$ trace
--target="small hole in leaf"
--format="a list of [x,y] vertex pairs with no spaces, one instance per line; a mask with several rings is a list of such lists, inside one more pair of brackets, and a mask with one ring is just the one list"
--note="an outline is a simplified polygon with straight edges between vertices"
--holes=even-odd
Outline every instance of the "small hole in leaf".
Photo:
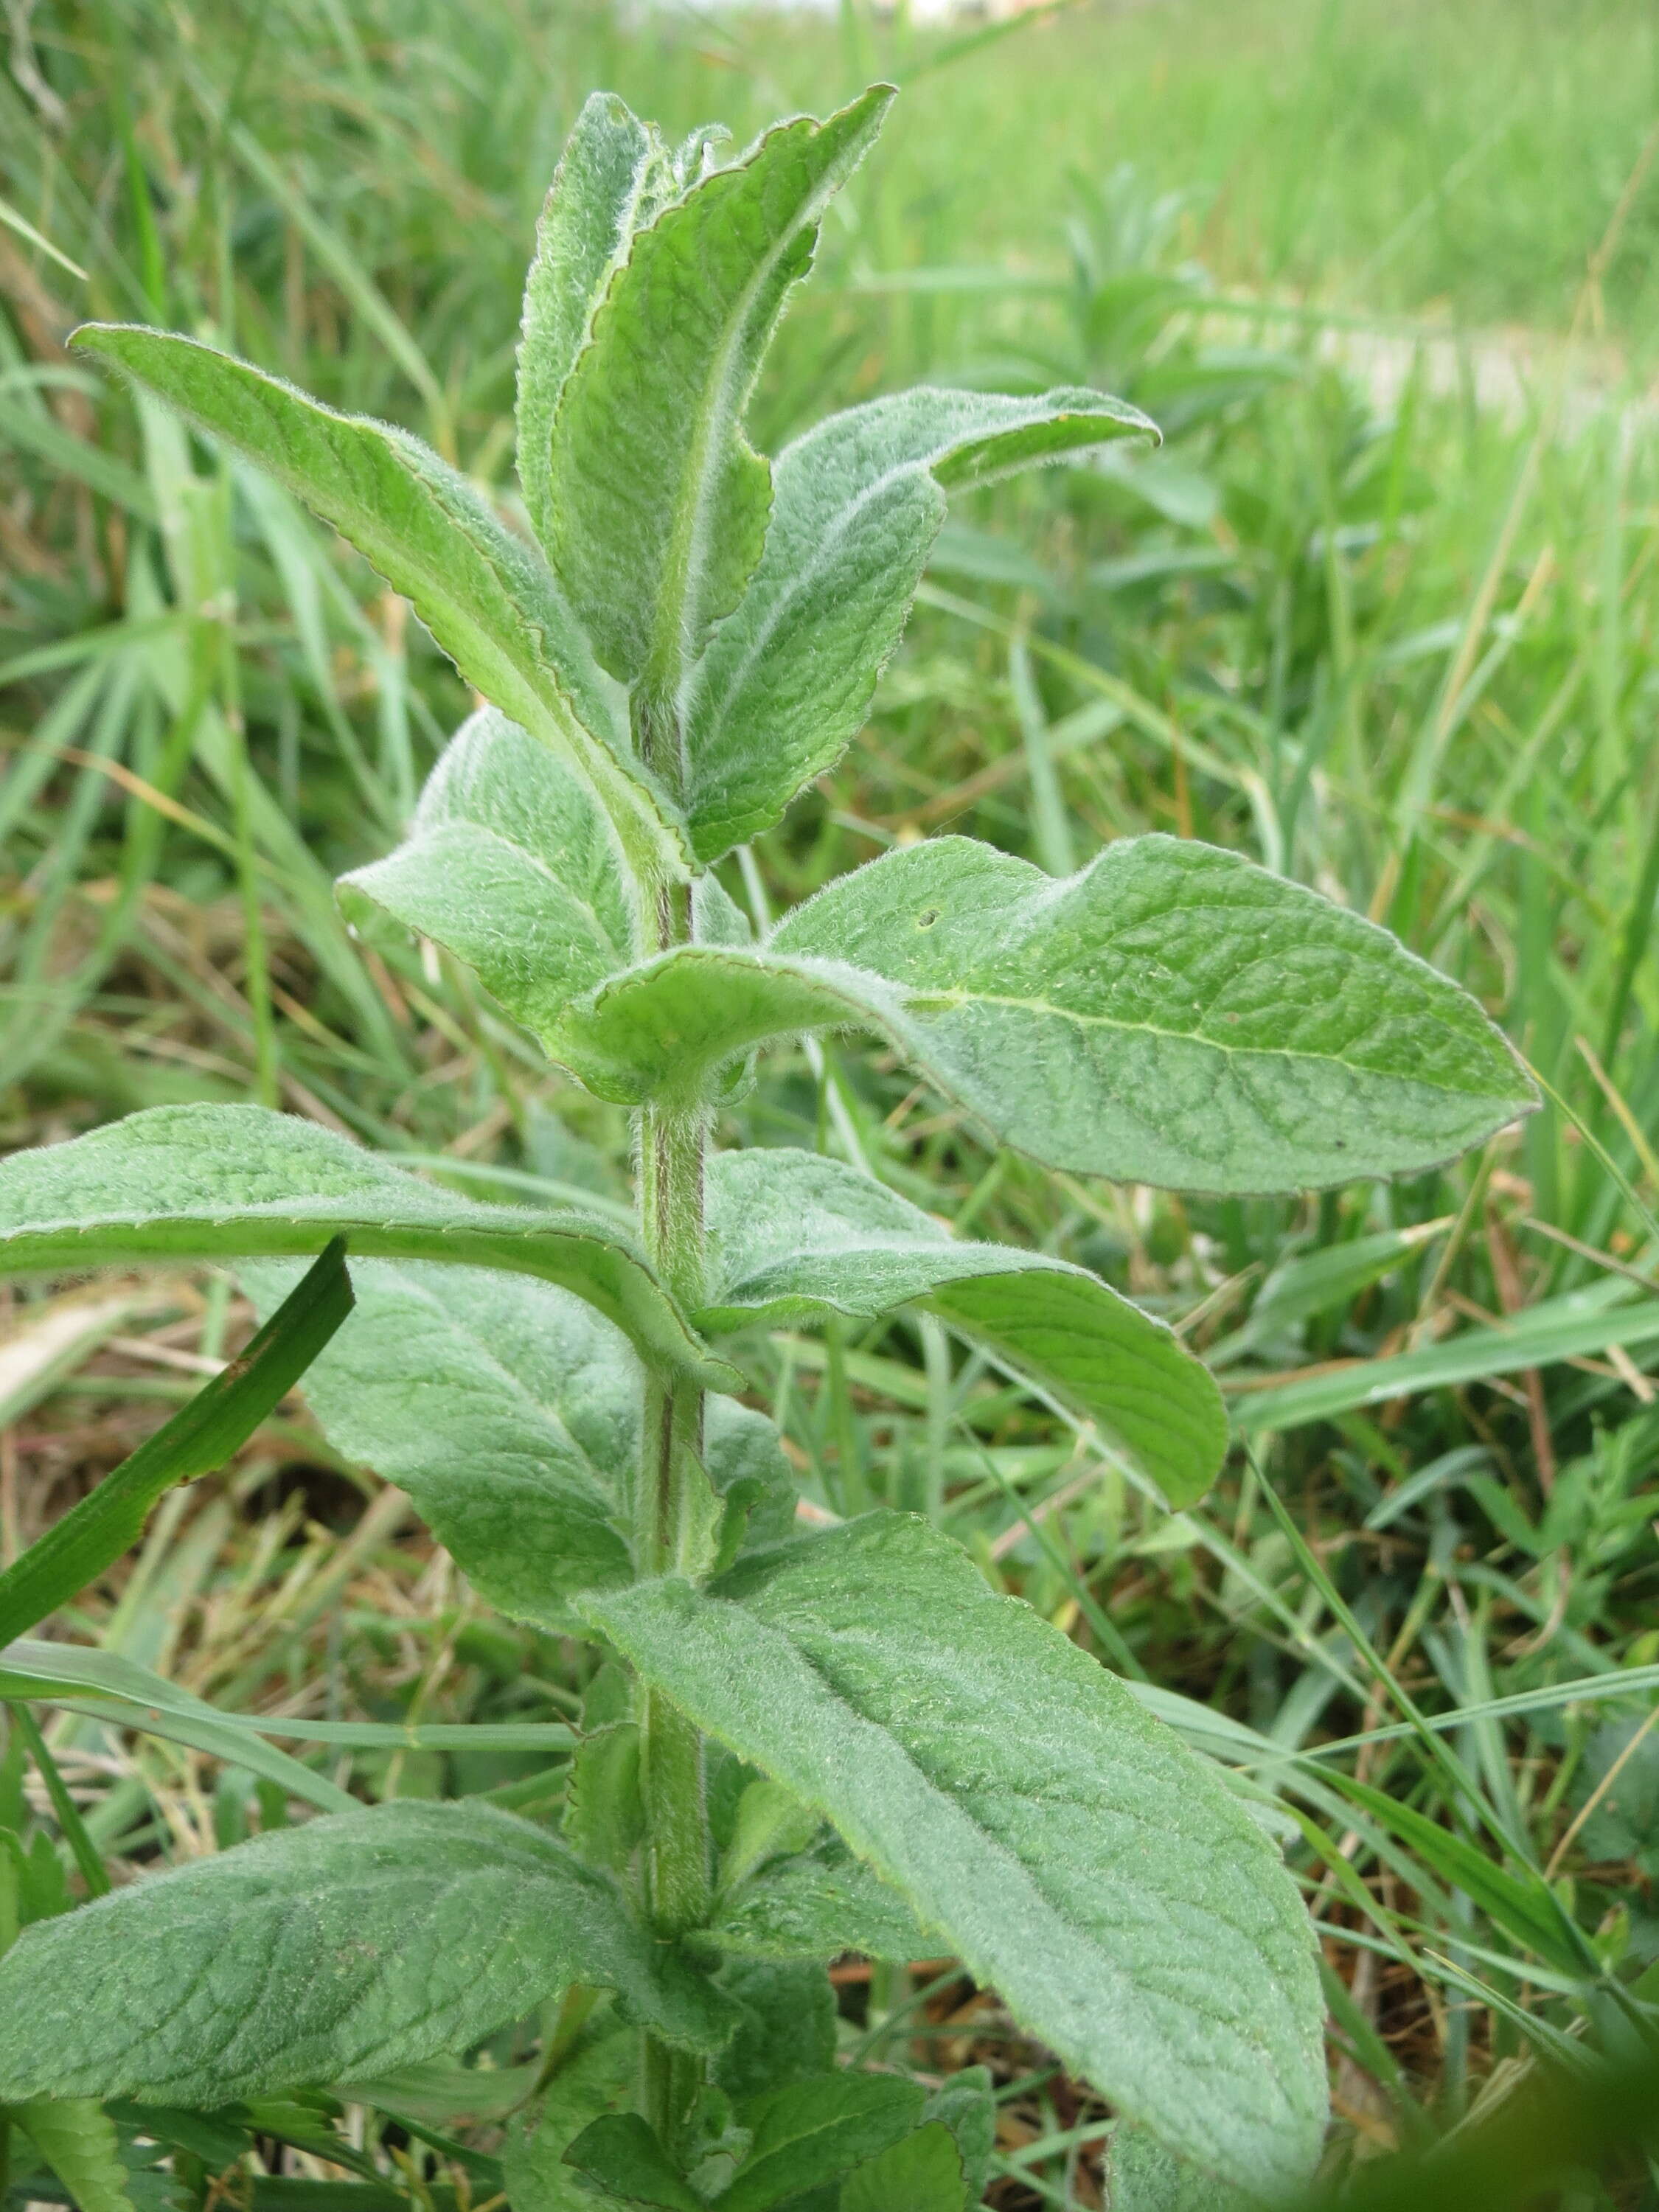
[[934,907],[925,910],[917,916],[915,926],[922,929],[931,928],[940,917],[940,910]]

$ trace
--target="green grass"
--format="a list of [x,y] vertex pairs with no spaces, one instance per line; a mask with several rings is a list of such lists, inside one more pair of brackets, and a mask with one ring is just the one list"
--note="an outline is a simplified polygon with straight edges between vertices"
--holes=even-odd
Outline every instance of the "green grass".
[[[86,312],[207,329],[331,399],[410,422],[507,498],[515,294],[540,194],[577,99],[604,82],[672,125],[817,106],[882,70],[907,88],[885,144],[832,230],[757,410],[769,440],[847,398],[915,377],[1105,381],[1165,421],[1165,453],[1134,472],[1057,474],[961,507],[863,745],[731,879],[776,906],[894,839],[957,825],[1054,866],[1138,828],[1171,828],[1241,848],[1374,914],[1484,997],[1560,1100],[1462,1168],[1301,1203],[1182,1201],[1063,1181],[980,1150],[900,1075],[851,1048],[772,1064],[738,1113],[749,1139],[860,1146],[893,1184],[977,1230],[1065,1251],[1172,1316],[1218,1366],[1250,1446],[1202,1510],[1171,1521],[1074,1432],[926,1328],[801,1340],[754,1370],[816,1504],[929,1506],[1001,1577],[1212,1738],[1218,1714],[1257,1734],[1219,1747],[1295,1812],[1291,1854],[1328,1939],[1339,2114],[1331,2163],[1458,2118],[1565,2034],[1596,2040],[1659,1941],[1648,1752],[1578,1820],[1659,1687],[1655,1534],[1659,988],[1654,966],[1655,469],[1650,434],[1616,405],[1500,417],[1420,377],[1389,408],[1313,351],[1322,319],[1524,325],[1641,368],[1652,312],[1659,175],[1646,172],[1659,29],[1637,0],[1189,0],[923,37],[865,21],[676,15],[638,31],[546,0],[88,7],[43,0],[30,20],[48,101],[0,79],[0,195],[88,278],[0,229],[0,743],[1,1142],[38,1142],[159,1099],[260,1096],[465,1176],[624,1189],[620,1122],[545,1070],[467,980],[395,939],[355,946],[334,914],[331,876],[385,847],[465,698],[420,631],[328,536],[52,350]],[[267,1428],[230,1476],[169,1502],[135,1563],[64,1620],[235,1709],[278,1710],[326,1658],[329,1718],[562,1719],[580,1662],[483,1615],[377,1487],[332,1468],[294,1418]],[[31,1534],[192,1386],[176,1354],[216,1356],[240,1316],[220,1286],[177,1283],[40,1370],[0,1479],[0,1535]],[[1091,2108],[998,2028],[945,2024],[961,1985],[915,2012],[878,1977],[860,2033],[877,2053],[924,2066],[972,2032],[1004,2057],[1007,2208],[1092,2203]],[[50,1729],[100,1850],[143,1861],[246,1825],[248,1790],[183,1748],[64,1717]],[[354,1753],[361,1788],[540,1787],[528,1756]],[[1260,295],[1309,302],[1305,325],[1256,314]],[[1651,2205],[1643,2178],[1573,2202]],[[1551,1950],[1552,1893],[1584,1940]],[[27,1331],[60,1312],[30,1291],[14,1310]],[[1510,1875],[1471,1882],[1459,1839]]]

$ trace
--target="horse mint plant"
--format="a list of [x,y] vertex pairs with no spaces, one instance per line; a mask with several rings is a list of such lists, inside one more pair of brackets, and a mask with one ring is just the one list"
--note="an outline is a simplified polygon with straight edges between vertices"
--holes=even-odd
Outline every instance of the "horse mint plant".
[[[408,433],[344,415],[191,337],[94,324],[75,343],[299,495],[404,593],[482,702],[435,767],[404,843],[340,884],[349,914],[380,913],[453,951],[562,1066],[635,1120],[638,1219],[482,1204],[436,1188],[314,1125],[248,1105],[160,1108],[0,1168],[0,1259],[9,1272],[228,1261],[273,1325],[332,1300],[303,1339],[310,1402],[337,1450],[401,1485],[483,1597],[508,1616],[599,1647],[557,1825],[474,1800],[356,1806],[289,1760],[319,1813],[27,1926],[0,1963],[0,2096],[41,2146],[76,2142],[93,2212],[125,2202],[106,2105],[137,2100],[170,2143],[312,2092],[397,2107],[391,2077],[542,2011],[544,2055],[508,2124],[501,2181],[519,2212],[604,2203],[726,2212],[964,2212],[986,2188],[994,2114],[981,2069],[938,2089],[836,2067],[829,1960],[952,1955],[1176,2167],[1257,2199],[1301,2182],[1317,2160],[1327,2111],[1317,1957],[1298,1889],[1245,1800],[1057,1627],[990,1589],[961,1548],[923,1519],[885,1510],[803,1534],[773,1427],[740,1401],[744,1334],[920,1308],[1075,1409],[1171,1507],[1197,1500],[1223,1462],[1228,1431],[1215,1383],[1169,1330],[1086,1270],[1042,1254],[958,1239],[857,1165],[798,1150],[711,1150],[714,1111],[753,1052],[830,1030],[876,1036],[986,1136],[1060,1170],[1218,1193],[1268,1192],[1421,1170],[1485,1139],[1533,1103],[1516,1060],[1472,1000],[1364,921],[1223,850],[1158,836],[1121,841],[1067,880],[957,836],[890,851],[756,933],[711,871],[835,762],[861,726],[954,489],[1156,432],[1136,410],[1097,392],[905,391],[831,415],[769,459],[749,441],[744,404],[828,203],[872,143],[893,95],[879,85],[827,121],[784,121],[736,160],[707,131],[676,147],[605,94],[582,109],[547,198],[526,291],[519,374],[519,469],[534,544]],[[20,1643],[14,1697],[76,1655]],[[210,1709],[177,1703],[173,1727],[220,1728]]]

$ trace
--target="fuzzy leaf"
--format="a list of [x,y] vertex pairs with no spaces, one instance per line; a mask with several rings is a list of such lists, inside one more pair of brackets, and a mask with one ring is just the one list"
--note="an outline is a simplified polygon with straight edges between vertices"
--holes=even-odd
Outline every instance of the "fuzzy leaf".
[[637,1926],[616,1886],[533,1825],[480,1803],[402,1802],[320,1818],[139,1881],[64,1917],[27,1930],[0,1965],[0,2098],[120,2095],[204,2109],[269,2091],[349,2079],[463,2048],[574,1981],[612,1988],[653,2031],[689,2048],[717,2048],[731,2025],[729,2008],[710,1985]]
[[840,880],[785,918],[771,941],[775,951],[867,966],[906,995],[902,1031],[908,1056],[1006,1141],[1053,1165],[1169,1187],[1243,1193],[1323,1186],[1358,1176],[1422,1170],[1483,1139],[1536,1103],[1531,1084],[1507,1043],[1471,998],[1362,918],[1229,852],[1156,835],[1114,843],[1078,876],[1056,883],[1036,867],[966,840],[945,839],[893,853]]
[[541,214],[524,301],[517,396],[518,463],[527,511],[544,543],[553,536],[549,487],[552,427],[558,397],[591,328],[592,317],[639,228],[650,223],[682,185],[673,158],[654,127],[636,118],[616,94],[595,91],[585,102],[563,149]]
[[611,2026],[586,2039],[553,2077],[538,2112],[509,2127],[501,2155],[514,2212],[592,2212],[594,2196],[563,2156],[571,2142],[593,2120],[623,2103],[638,2072],[638,2038],[633,2032]]
[[549,555],[604,666],[624,682],[644,678],[654,699],[672,708],[686,661],[700,649],[710,624],[733,607],[761,555],[770,504],[770,468],[742,434],[740,415],[788,290],[810,265],[818,216],[873,139],[892,93],[878,87],[823,124],[803,117],[769,131],[742,161],[707,179],[637,234],[560,398],[554,422],[549,487]]
[[918,1916],[1068,2067],[1218,2179],[1273,2188],[1304,2179],[1317,2154],[1326,2112],[1320,1996],[1312,1937],[1298,1894],[1271,1844],[1215,1771],[1142,1711],[1123,1686],[1027,1607],[993,1595],[960,1549],[915,1518],[884,1512],[750,1560],[705,1593],[672,1578],[587,1600],[584,1607],[634,1664],[708,1731],[827,1814],[856,1851],[904,1890]]
[[839,1837],[830,1836],[802,1851],[773,1862],[721,1895],[708,1929],[696,1938],[732,1956],[777,1961],[830,1960],[849,1950],[873,1959],[905,1963],[925,1956],[929,1947],[902,1893],[851,1854]]
[[1051,1166],[1177,1188],[1238,1193],[1296,1188],[1425,1169],[1488,1136],[1536,1104],[1532,1085],[1512,1050],[1469,996],[1362,918],[1229,852],[1155,835],[1115,843],[1078,875],[1058,882],[1028,863],[963,838],[898,849],[840,879],[785,917],[758,951],[691,945],[625,971],[566,1010],[551,1047],[589,1087],[614,1100],[674,1096],[708,1084],[710,1070],[759,1043],[814,1027],[873,1029],[996,1137]]
[[966,2197],[966,2176],[951,2130],[941,2122],[933,2120],[849,2175],[840,2192],[838,2212],[962,2212]]
[[741,2117],[754,2136],[749,2156],[719,2202],[721,2212],[764,2212],[835,2178],[876,2154],[914,2129],[921,2114],[924,2094],[913,2084],[890,2075],[842,2072],[812,2077],[782,2087],[743,2107]]
[[20,2124],[82,2212],[134,2212],[127,2169],[121,2159],[116,2126],[97,2101],[52,2096],[13,2107],[9,2113],[0,2112],[0,2127],[9,2118]]
[[924,2109],[924,2120],[942,2122],[953,2139],[964,2173],[963,2199],[966,2208],[978,2207],[987,2185],[996,2137],[997,2106],[990,2069],[979,2064],[952,2075],[930,2096]]
[[907,1304],[919,1304],[1049,1386],[1089,1417],[1177,1506],[1195,1501],[1212,1481],[1225,1454],[1229,1425],[1219,1394],[1208,1373],[1167,1328],[1086,1271],[1038,1252],[952,1239],[933,1218],[874,1180],[830,1159],[793,1149],[757,1149],[719,1154],[709,1163],[710,1297],[695,1318],[711,1334],[757,1323],[777,1325],[839,1314],[872,1319]]
[[610,1223],[579,1215],[480,1204],[424,1182],[318,1125],[252,1105],[198,1105],[151,1109],[63,1144],[18,1152],[0,1165],[0,1274],[141,1263],[314,1254],[343,1233],[352,1254],[481,1265],[538,1277],[568,1288],[622,1328],[654,1365],[699,1376],[716,1390],[742,1387],[736,1372],[706,1353],[630,1237]]
[[668,807],[632,757],[620,702],[595,664],[587,641],[546,568],[496,518],[469,482],[410,434],[366,417],[340,416],[279,380],[191,339],[129,325],[93,324],[75,333],[76,349],[94,353],[268,472],[348,539],[394,590],[404,595],[464,678],[498,708],[578,767],[602,795],[633,851],[678,871],[684,842]]
[[[638,1458],[641,1372],[622,1334],[578,1299],[550,1284],[484,1270],[368,1260],[353,1263],[356,1310],[305,1379],[306,1397],[337,1450],[400,1486],[486,1601],[507,1615],[560,1633],[581,1629],[569,1603],[578,1591],[629,1580],[632,1486]],[[767,1510],[754,1519],[752,1541],[773,1540],[793,1519],[793,1491],[770,1422],[726,1397],[709,1401],[705,1456],[717,1489],[757,1478],[767,1486]],[[243,1266],[238,1272],[263,1310],[276,1304],[289,1277],[276,1266]]]
[[691,677],[686,706],[687,807],[696,852],[705,864],[777,821],[799,788],[833,764],[864,721],[878,674],[898,641],[945,511],[945,487],[967,486],[1111,441],[1157,431],[1137,410],[1095,392],[1066,389],[1028,399],[920,387],[835,415],[785,448],[775,465],[775,506],[763,557],[737,611],[719,629]]
[[1177,2160],[1143,2128],[1121,2122],[1110,2137],[1105,2159],[1109,2212],[1261,2212],[1261,2199],[1237,2190],[1218,2186],[1214,2179]]
[[606,2114],[596,2118],[570,2143],[564,2154],[565,2161],[591,2182],[606,2202],[645,2209],[643,2212],[703,2212],[703,2201],[677,2171],[662,2143],[645,2119],[636,2112]]
[[690,1103],[708,1094],[717,1071],[756,1045],[809,1030],[872,1027],[897,1039],[903,1021],[903,994],[888,990],[878,975],[830,960],[781,958],[765,950],[694,943],[646,961],[611,978],[568,1006],[544,1037],[549,1051],[592,1092],[616,1103]]
[[471,716],[446,749],[425,787],[407,839],[384,859],[342,878],[337,889],[348,919],[360,922],[368,908],[379,908],[465,961],[514,1018],[537,1032],[549,1027],[568,1001],[629,962],[635,951],[635,915],[624,866],[607,819],[586,782],[563,762],[491,708]]
[[733,2100],[747,2100],[810,2075],[830,2070],[835,2065],[837,2014],[835,1990],[822,1965],[732,1958],[723,1963],[718,1978],[720,1990],[736,2003],[740,2017],[732,2039],[713,2063],[714,2083]]

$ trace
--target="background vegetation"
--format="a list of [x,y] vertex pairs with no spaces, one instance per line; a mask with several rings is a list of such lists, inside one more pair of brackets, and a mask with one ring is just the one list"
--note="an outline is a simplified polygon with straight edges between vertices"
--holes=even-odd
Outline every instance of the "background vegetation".
[[[1325,1938],[1337,2115],[1332,2172],[1521,2096],[1536,2055],[1618,2045],[1630,1988],[1659,1966],[1659,1640],[1652,1474],[1659,1447],[1659,1011],[1654,440],[1649,337],[1659,284],[1659,17],[1638,0],[1182,0],[912,33],[900,19],[618,14],[584,0],[42,0],[16,8],[0,95],[0,1143],[48,1142],[142,1104],[205,1097],[279,1103],[489,1196],[625,1192],[621,1121],[555,1077],[459,972],[402,941],[349,942],[329,881],[390,843],[465,699],[454,674],[365,568],[276,493],[66,362],[61,336],[94,313],[204,332],[333,401],[416,427],[511,505],[511,361],[520,277],[542,191],[581,94],[604,82],[672,128],[829,105],[878,73],[906,88],[885,143],[836,216],[757,407],[763,441],[915,377],[1016,387],[1084,380],[1126,392],[1166,425],[1160,455],[982,495],[957,510],[865,744],[731,875],[736,895],[775,908],[893,842],[960,826],[1063,872],[1119,834],[1168,828],[1242,848],[1373,915],[1481,995],[1551,1087],[1547,1110],[1445,1175],[1295,1203],[1186,1201],[1058,1178],[978,1147],[928,1097],[855,1048],[771,1062],[740,1113],[746,1139],[857,1148],[901,1191],[951,1194],[955,1223],[1079,1258],[1173,1320],[1232,1394],[1242,1449],[1203,1510],[1170,1517],[1073,1428],[924,1323],[800,1342],[753,1376],[818,1514],[884,1501],[929,1511],[1267,1798]],[[556,1720],[572,1710],[581,1655],[483,1613],[392,1491],[329,1458],[295,1401],[222,1476],[170,1498],[137,1555],[60,1626],[268,1723]],[[247,1322],[231,1283],[202,1277],[13,1290],[0,1359],[0,1546],[10,1558],[236,1346]],[[46,1731],[70,1804],[7,1759],[0,1809],[50,1883],[92,1849],[121,1874],[288,1817],[278,1790],[167,1740],[64,1712]],[[985,2056],[1002,2084],[997,2204],[1097,2206],[1103,2116],[945,1963],[899,1976],[841,1967],[849,2051],[928,2073]],[[314,1747],[367,1796],[480,1789],[555,1808],[561,1783],[526,1753],[457,1753]],[[1585,2209],[1656,2202],[1642,2166],[1559,2197]],[[325,1656],[327,1707],[294,1694]]]

